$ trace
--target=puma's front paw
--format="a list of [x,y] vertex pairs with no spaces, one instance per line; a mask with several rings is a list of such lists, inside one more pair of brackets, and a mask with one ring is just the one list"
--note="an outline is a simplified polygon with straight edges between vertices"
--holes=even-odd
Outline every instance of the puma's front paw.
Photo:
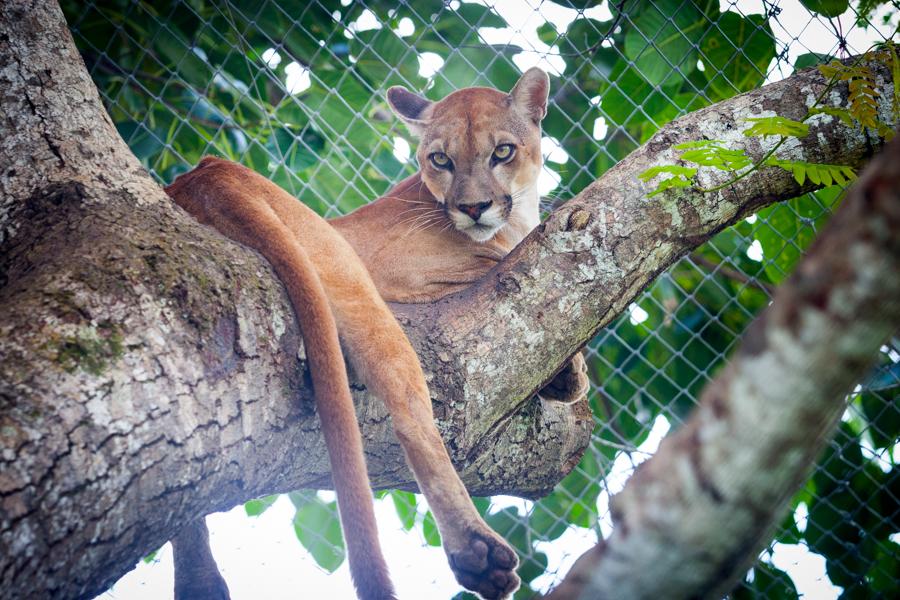
[[492,600],[506,598],[518,589],[520,581],[515,571],[519,561],[513,549],[489,529],[481,532],[474,532],[458,547],[446,549],[451,567],[459,583],[487,600]]
[[570,404],[577,402],[587,394],[590,386],[587,374],[587,367],[581,351],[571,357],[569,361],[558,374],[537,393],[544,400],[555,401]]

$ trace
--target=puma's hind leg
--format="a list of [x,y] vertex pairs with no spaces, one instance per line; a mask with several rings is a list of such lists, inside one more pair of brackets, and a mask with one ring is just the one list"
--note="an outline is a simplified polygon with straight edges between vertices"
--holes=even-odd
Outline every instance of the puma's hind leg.
[[[434,422],[431,400],[417,357],[398,324],[391,317],[390,322],[366,332],[366,343],[357,345],[345,338],[352,351],[348,353],[371,391],[384,401],[391,415],[394,429],[421,490],[424,494],[435,517],[450,566],[460,584],[487,599],[505,598],[519,587],[519,579],[515,572],[518,565],[518,559],[513,549],[485,523],[477,511],[451,462],[446,448]],[[389,349],[379,356],[360,359],[372,348]]]

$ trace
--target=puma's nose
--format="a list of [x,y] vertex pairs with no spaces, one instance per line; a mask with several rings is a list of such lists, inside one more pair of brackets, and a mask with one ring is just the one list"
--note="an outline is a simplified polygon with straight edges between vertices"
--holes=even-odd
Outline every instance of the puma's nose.
[[492,205],[492,201],[488,200],[488,201],[472,204],[462,204],[458,205],[459,210],[471,217],[474,221],[478,221],[481,215]]

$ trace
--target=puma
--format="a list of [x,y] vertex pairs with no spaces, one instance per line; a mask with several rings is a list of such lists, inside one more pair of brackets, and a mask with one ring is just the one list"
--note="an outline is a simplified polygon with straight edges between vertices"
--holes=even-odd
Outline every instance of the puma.
[[460,584],[488,599],[505,598],[518,588],[516,553],[480,518],[453,466],[433,421],[431,400],[417,356],[384,301],[426,302],[467,287],[495,264],[539,222],[536,182],[541,167],[540,122],[546,113],[549,79],[539,68],[527,71],[509,94],[486,88],[464,88],[435,103],[397,86],[388,90],[388,103],[420,140],[417,155],[421,170],[376,201],[329,223],[266,178],[240,165],[209,156],[166,188],[166,193],[199,221],[264,255],[287,290],[305,340],[317,405],[330,458],[354,585],[360,598],[373,600],[396,597],[379,544],[364,458],[339,340],[348,351],[348,358],[370,391],[385,402],[410,467],[435,516],[451,568]]

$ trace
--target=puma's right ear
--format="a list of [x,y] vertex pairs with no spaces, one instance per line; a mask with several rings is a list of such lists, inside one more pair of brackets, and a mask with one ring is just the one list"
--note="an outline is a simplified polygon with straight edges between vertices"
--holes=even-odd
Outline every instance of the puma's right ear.
[[548,75],[542,70],[536,67],[532,67],[523,74],[510,93],[513,105],[518,109],[520,113],[532,119],[536,125],[546,116],[547,111],[550,83]]
[[401,86],[393,86],[387,90],[387,100],[393,111],[407,126],[414,135],[418,135],[429,116],[429,110],[434,103],[412,92]]

